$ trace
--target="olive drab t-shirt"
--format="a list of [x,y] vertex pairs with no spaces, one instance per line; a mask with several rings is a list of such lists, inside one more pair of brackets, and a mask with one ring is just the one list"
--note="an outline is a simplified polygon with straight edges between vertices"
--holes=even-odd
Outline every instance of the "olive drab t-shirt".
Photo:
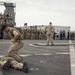
[[14,28],[10,28],[9,32],[9,36],[10,34],[11,38],[14,38],[13,31],[15,30],[19,35],[17,39],[18,40],[23,40],[23,36],[22,35],[18,30]]

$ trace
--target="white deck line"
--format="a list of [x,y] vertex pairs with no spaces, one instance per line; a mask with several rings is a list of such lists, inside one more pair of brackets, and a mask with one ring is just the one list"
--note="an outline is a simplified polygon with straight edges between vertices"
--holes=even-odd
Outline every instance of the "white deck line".
[[[55,53],[41,53],[29,54],[20,54],[21,57],[24,57],[36,55],[41,55],[45,56],[57,54],[57,55],[61,54],[65,55],[66,54],[70,54],[67,52],[59,52]],[[0,55],[0,57],[3,57],[3,55]]]
[[[75,50],[73,45],[68,46],[70,47],[70,55],[71,67],[71,75],[75,75]],[[70,39],[69,43],[72,44],[72,41]]]
[[[19,55],[22,57],[32,56],[32,54],[26,54],[24,55]],[[3,55],[0,55],[0,57],[3,57]]]

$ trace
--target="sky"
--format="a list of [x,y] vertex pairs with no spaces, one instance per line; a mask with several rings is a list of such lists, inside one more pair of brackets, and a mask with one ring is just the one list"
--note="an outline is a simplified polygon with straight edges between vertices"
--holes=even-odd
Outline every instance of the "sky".
[[[52,22],[54,26],[71,26],[71,30],[73,30],[74,32],[75,28],[75,0],[0,0],[3,1],[16,3],[16,10],[15,8],[16,14],[16,25],[19,26],[24,26],[24,23],[28,23],[28,25],[48,25],[50,21],[51,22]],[[4,10],[4,7],[2,6],[0,6],[0,12]]]

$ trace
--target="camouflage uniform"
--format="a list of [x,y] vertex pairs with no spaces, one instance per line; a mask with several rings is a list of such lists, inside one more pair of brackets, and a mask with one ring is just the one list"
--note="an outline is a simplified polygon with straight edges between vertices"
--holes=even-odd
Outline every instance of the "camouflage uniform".
[[21,57],[19,56],[17,52],[20,50],[18,49],[21,49],[24,45],[25,44],[21,41],[23,38],[20,32],[14,28],[10,28],[9,33],[12,39],[14,38],[13,31],[15,30],[19,35],[15,43],[12,43],[12,44],[9,48],[8,52],[8,56],[12,57],[16,60],[20,62],[22,62],[23,61]]
[[49,45],[49,42],[50,40],[52,45],[53,43],[53,34],[52,30],[54,30],[53,26],[52,25],[48,25],[47,28],[47,45]]
[[14,58],[6,56],[4,56],[0,58],[0,66],[3,67],[5,63],[6,63],[9,58],[11,66],[11,67],[15,69],[18,69],[23,70],[23,63],[16,61]]

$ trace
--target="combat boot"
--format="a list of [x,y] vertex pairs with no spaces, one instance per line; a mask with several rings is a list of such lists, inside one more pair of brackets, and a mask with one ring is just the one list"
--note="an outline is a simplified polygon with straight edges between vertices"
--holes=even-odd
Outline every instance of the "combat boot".
[[10,68],[11,64],[10,65],[10,60],[7,60],[3,66],[1,67],[5,70],[8,70]]
[[26,62],[23,62],[23,71],[26,73],[28,73],[28,67]]

